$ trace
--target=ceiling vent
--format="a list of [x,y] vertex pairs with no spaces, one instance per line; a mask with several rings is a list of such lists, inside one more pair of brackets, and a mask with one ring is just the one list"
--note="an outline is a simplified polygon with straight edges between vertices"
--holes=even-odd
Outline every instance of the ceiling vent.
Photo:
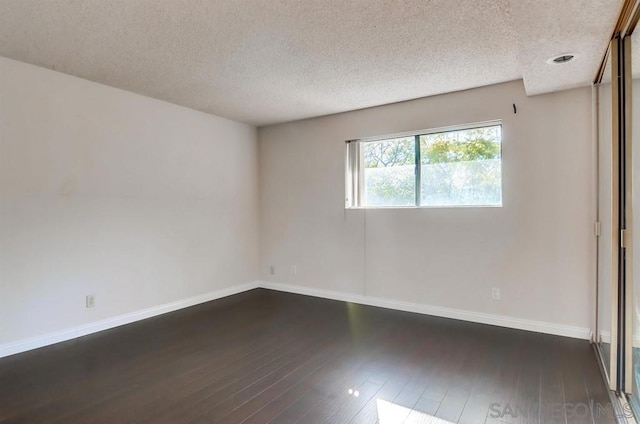
[[563,55],[556,56],[551,58],[547,60],[547,63],[554,64],[564,64],[574,60],[575,56],[574,54],[561,54]]

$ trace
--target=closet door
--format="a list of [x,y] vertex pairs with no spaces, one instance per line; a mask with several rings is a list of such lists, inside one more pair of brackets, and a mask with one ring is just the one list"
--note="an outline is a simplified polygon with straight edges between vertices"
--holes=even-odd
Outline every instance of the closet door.
[[629,143],[627,158],[630,163],[626,177],[627,191],[630,197],[628,208],[628,213],[630,224],[627,230],[631,235],[627,255],[631,264],[629,279],[630,286],[628,292],[630,313],[629,314],[630,327],[628,361],[630,380],[630,402],[637,417],[640,410],[640,271],[640,248],[633,248],[640,245],[640,61],[640,30],[636,29],[626,40],[631,44],[627,47],[628,51],[627,63],[630,64],[628,71],[630,75],[627,80],[630,86],[627,92],[627,113],[628,121],[626,130]]
[[597,321],[597,333],[595,339],[611,389],[615,389],[616,361],[616,335],[617,309],[614,301],[617,284],[617,278],[614,274],[612,265],[613,261],[613,196],[612,192],[613,186],[613,91],[611,58],[613,43],[610,47],[601,82],[595,89],[594,94],[597,106],[598,152],[598,218],[599,222],[598,255]]

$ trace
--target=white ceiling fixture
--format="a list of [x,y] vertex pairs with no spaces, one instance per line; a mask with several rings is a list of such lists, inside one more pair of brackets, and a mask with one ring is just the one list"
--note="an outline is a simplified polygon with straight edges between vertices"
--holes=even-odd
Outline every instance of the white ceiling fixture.
[[[263,125],[341,112],[498,83],[522,78],[529,95],[588,85],[596,74],[623,0],[384,0],[275,0],[271,1],[231,0],[0,0],[0,55],[243,122]],[[548,66],[546,60],[559,52],[571,52],[580,58],[559,66]]]

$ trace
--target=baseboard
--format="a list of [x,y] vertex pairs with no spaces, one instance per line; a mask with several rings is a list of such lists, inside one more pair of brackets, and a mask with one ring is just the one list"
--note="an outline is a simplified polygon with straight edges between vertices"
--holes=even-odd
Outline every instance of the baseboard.
[[[608,331],[601,331],[600,334],[600,341],[603,343],[611,343],[611,333]],[[634,343],[634,347],[636,345],[640,345],[640,344],[638,344]],[[635,343],[638,340],[634,340]]]
[[258,285],[263,288],[286,292],[349,302],[435,316],[516,329],[561,336],[589,340],[591,329],[539,321],[529,320],[511,317],[454,309],[394,300],[312,288],[262,281]]
[[236,294],[253,289],[258,288],[259,284],[255,282],[238,285],[157,306],[134,312],[125,314],[80,326],[23,340],[2,345],[0,345],[0,358],[57,343],[70,340],[90,334],[160,315],[221,298]]
[[61,342],[70,340],[90,334],[138,321],[257,288],[263,288],[280,291],[348,302],[429,315],[542,333],[589,340],[590,336],[590,329],[544,322],[454,309],[394,300],[284,284],[273,282],[260,281],[235,286],[150,308],[114,317],[61,331],[6,344],[0,346],[0,358]]

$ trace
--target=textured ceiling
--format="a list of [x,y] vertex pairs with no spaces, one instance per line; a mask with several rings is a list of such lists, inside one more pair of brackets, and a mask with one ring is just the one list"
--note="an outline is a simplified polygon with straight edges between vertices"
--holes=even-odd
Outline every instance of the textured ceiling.
[[[302,0],[0,0],[0,55],[240,121],[263,125],[379,105],[523,78],[528,95],[589,84],[595,75],[623,0]],[[548,57],[568,52],[578,55],[576,61],[564,65],[547,65]]]

